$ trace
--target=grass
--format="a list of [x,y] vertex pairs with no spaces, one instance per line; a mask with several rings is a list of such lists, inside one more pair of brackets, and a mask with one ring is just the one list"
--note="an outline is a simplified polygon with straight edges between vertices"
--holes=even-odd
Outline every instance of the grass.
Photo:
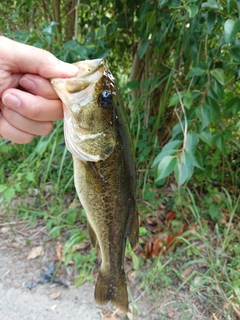
[[227,190],[224,190],[228,214],[228,220],[226,226],[215,224],[214,228],[206,223],[201,216],[201,210],[197,205],[193,193],[188,189],[189,203],[188,207],[198,227],[197,231],[191,230],[187,231],[174,240],[179,242],[175,251],[147,260],[139,270],[139,277],[142,288],[152,297],[155,302],[154,309],[162,319],[171,319],[167,315],[171,313],[174,318],[179,319],[237,319],[240,314],[240,297],[239,292],[240,282],[240,264],[239,245],[240,237],[238,217],[240,196],[234,202]]

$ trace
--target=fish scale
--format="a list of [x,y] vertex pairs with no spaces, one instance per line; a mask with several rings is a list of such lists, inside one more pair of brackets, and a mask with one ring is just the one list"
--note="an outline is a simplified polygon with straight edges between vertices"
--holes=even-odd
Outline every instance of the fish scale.
[[74,183],[80,200],[86,212],[89,234],[93,246],[99,245],[102,259],[94,294],[96,302],[100,304],[105,304],[109,302],[125,311],[128,311],[128,299],[126,281],[124,269],[124,258],[127,237],[133,249],[137,245],[138,239],[138,217],[136,199],[136,174],[132,141],[127,119],[120,95],[111,72],[106,67],[103,59],[81,61],[75,64],[80,69],[77,77],[69,79],[52,79],[51,82],[55,90],[63,102],[64,110],[64,132],[67,149],[73,154],[74,172]]

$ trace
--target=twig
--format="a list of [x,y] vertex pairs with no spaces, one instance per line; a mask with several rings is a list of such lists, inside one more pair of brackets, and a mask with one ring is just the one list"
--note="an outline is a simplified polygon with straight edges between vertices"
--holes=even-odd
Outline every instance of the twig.
[[10,225],[22,224],[30,221],[31,220],[27,220],[23,221],[15,221],[3,223],[0,224],[0,227],[2,227]]
[[29,240],[31,240],[35,238],[40,232],[42,232],[43,229],[45,229],[45,226],[40,229],[35,233],[29,237]]
[[228,299],[222,288],[218,285],[216,285],[215,288],[218,293],[221,294],[226,301],[232,307],[233,311],[239,320],[240,318],[240,313],[233,303]]
[[134,302],[136,302],[145,294],[146,290],[142,291],[144,292],[141,292],[139,296],[135,299],[134,298]]
[[180,103],[184,118],[185,124],[184,128],[183,128],[181,120],[177,112],[175,111],[177,110],[174,110],[178,118],[184,135],[183,146],[183,150],[185,150],[187,139],[187,133],[188,129],[187,118],[185,108],[183,103],[181,97],[180,93],[176,85],[176,82],[175,84],[175,88],[179,97],[179,99]]

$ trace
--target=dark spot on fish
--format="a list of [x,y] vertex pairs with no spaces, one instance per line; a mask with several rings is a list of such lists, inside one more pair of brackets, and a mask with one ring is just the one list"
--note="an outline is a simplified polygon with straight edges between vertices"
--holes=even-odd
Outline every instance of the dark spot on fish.
[[95,118],[93,113],[92,112],[89,116],[89,119],[92,123],[94,121],[94,117]]
[[103,91],[99,94],[98,100],[99,106],[103,108],[107,108],[112,107],[113,101],[111,92],[107,90]]
[[104,153],[107,155],[113,154],[112,153],[114,149],[114,147],[110,146],[106,146],[104,150]]

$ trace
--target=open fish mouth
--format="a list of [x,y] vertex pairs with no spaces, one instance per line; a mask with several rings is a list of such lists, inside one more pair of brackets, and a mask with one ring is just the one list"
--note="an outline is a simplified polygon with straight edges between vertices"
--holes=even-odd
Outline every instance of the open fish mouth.
[[86,141],[97,139],[105,135],[104,131],[96,132],[92,133],[92,128],[88,128],[82,124],[78,118],[76,121],[76,116],[79,112],[80,107],[82,109],[92,103],[93,99],[96,95],[95,90],[95,85],[103,75],[104,59],[95,59],[93,60],[86,60],[75,63],[79,70],[77,77],[64,79],[58,78],[51,79],[51,83],[63,103],[64,115],[64,123],[65,141],[67,149],[78,159],[84,161],[91,161],[95,162],[105,159],[99,154],[93,154],[85,149],[82,144]]
[[50,80],[53,87],[62,101],[64,105],[64,111],[66,116],[68,117],[72,114],[71,110],[71,106],[74,108],[76,105],[76,99],[78,102],[78,104],[87,104],[88,100],[87,98],[90,98],[92,93],[90,88],[82,94],[81,93],[83,90],[94,85],[102,75],[100,67],[104,65],[104,59],[95,59],[93,60],[89,60],[81,61],[74,64],[79,68],[78,76],[71,78],[54,78]]

